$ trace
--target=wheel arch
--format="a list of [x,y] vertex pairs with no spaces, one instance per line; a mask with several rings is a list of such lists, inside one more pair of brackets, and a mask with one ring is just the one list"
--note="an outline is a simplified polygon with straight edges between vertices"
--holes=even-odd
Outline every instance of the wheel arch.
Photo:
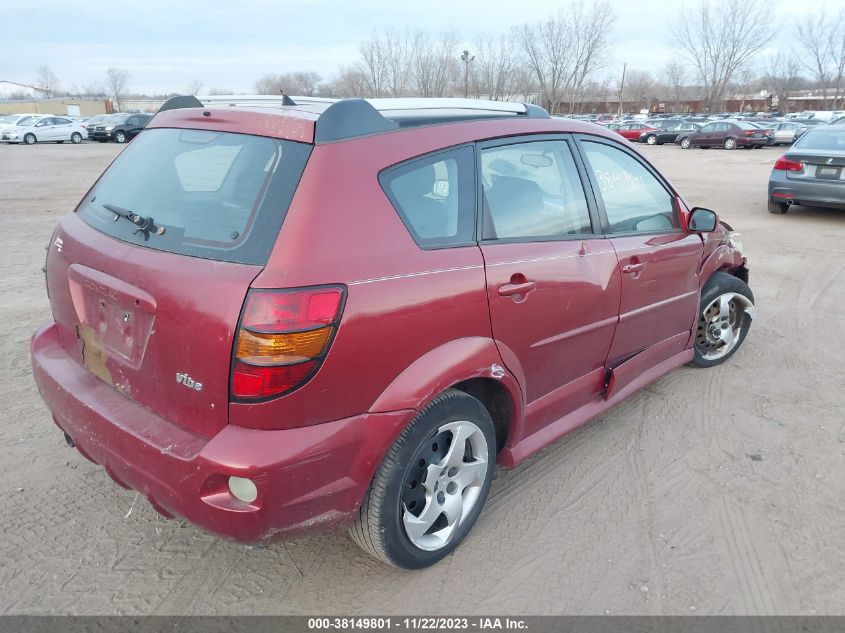
[[524,410],[522,392],[516,379],[505,367],[494,340],[483,337],[471,337],[451,341],[427,352],[401,372],[376,400],[370,408],[369,413],[414,409],[418,412],[441,393],[453,387],[479,399],[491,415],[496,429],[498,451],[504,446],[508,436],[521,422]]
[[748,282],[748,270],[746,266],[746,260],[735,250],[724,244],[717,247],[707,258],[702,265],[700,277],[700,288],[704,287],[715,272],[725,272],[738,278],[747,284]]

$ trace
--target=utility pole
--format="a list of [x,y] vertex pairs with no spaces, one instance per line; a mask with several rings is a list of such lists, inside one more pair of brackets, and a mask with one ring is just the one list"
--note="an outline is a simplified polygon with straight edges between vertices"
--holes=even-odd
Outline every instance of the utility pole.
[[461,59],[465,66],[464,89],[466,99],[468,96],[468,79],[469,67],[470,63],[474,60],[475,56],[470,54],[470,50],[464,50],[461,55]]
[[619,92],[619,109],[618,113],[621,118],[623,107],[623,102],[624,88],[625,78],[627,63],[623,63],[623,69]]

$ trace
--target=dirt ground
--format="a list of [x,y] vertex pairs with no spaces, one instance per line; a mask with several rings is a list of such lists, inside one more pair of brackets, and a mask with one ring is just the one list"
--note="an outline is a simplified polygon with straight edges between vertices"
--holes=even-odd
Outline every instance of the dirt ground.
[[713,370],[682,368],[549,448],[514,471],[497,470],[490,499],[474,531],[458,551],[434,567],[414,574],[388,568],[363,555],[346,535],[313,536],[265,549],[250,549],[212,537],[182,522],[162,520],[143,498],[116,486],[101,469],[68,448],[33,387],[28,351],[29,335],[50,316],[41,270],[46,246],[58,217],[69,211],[121,146],[92,143],[81,145],[0,146],[0,315],[4,329],[0,350],[0,613],[147,614],[801,614],[845,614],[845,372],[843,362],[845,316],[845,212],[795,208],[784,217],[766,211],[766,177],[780,149],[750,151],[682,150],[672,145],[641,149],[682,190],[691,204],[712,208],[742,233],[759,313],[744,348],[726,365]]

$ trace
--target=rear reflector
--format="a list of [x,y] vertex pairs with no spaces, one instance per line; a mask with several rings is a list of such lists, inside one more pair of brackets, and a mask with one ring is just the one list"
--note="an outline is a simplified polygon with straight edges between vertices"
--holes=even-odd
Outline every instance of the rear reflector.
[[302,386],[315,374],[326,355],[338,326],[344,303],[345,288],[336,286],[292,290],[250,290],[240,322],[235,343],[231,383],[231,399],[253,401],[277,397]]
[[799,162],[788,159],[785,155],[776,160],[773,168],[774,170],[795,171],[803,171],[803,164]]
[[317,366],[317,361],[313,360],[291,365],[269,366],[255,366],[239,361],[235,362],[232,386],[233,395],[237,398],[260,399],[280,395],[293,389],[305,381]]

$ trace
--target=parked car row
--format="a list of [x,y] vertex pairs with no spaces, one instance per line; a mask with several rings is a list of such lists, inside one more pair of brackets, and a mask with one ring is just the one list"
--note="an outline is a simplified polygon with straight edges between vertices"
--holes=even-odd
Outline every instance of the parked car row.
[[721,146],[727,149],[757,147],[768,145],[791,144],[809,130],[814,124],[806,124],[800,120],[780,122],[769,122],[758,119],[754,120],[726,119],[702,122],[678,118],[663,118],[643,121],[613,122],[602,126],[633,142],[638,142],[654,145],[674,143],[684,148]]
[[143,129],[153,116],[146,114],[125,114],[99,115],[92,117],[76,117],[31,113],[0,117],[0,141],[9,144],[22,144],[31,145],[41,142],[50,142],[63,143],[67,141],[76,144],[88,139],[104,142],[111,141],[122,143],[129,141]]

